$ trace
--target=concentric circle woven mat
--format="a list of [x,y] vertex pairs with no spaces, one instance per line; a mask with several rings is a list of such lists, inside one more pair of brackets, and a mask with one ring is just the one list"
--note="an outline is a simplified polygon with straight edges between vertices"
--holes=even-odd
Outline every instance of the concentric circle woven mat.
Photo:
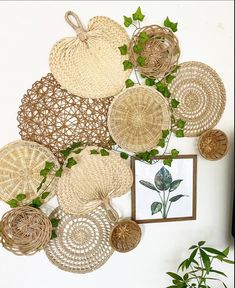
[[85,214],[91,211],[101,204],[108,204],[109,198],[118,197],[126,193],[130,190],[133,180],[132,172],[126,161],[114,152],[110,151],[108,156],[92,155],[90,151],[98,147],[88,147],[87,146],[79,155],[77,159],[77,165],[64,172],[58,183],[58,200],[61,207],[66,213],[81,215]]
[[110,134],[116,143],[122,148],[132,152],[140,152],[149,150],[157,145],[164,129],[168,129],[170,125],[170,114],[167,101],[162,95],[152,88],[140,86],[138,87],[128,88],[115,97],[109,109],[108,118],[108,125]]
[[62,161],[60,150],[70,147],[72,143],[80,141],[87,142],[104,147],[109,147],[110,136],[107,125],[107,113],[113,97],[102,99],[86,99],[70,94],[66,90],[61,88],[60,84],[56,81],[52,74],[49,74],[33,84],[32,88],[28,90],[23,99],[18,114],[18,119],[21,139],[35,141],[47,147]]
[[113,250],[109,243],[109,238],[110,232],[113,226],[107,219],[106,211],[101,206],[98,207],[90,213],[81,217],[65,214],[59,207],[54,210],[50,216],[50,218],[55,218],[60,219],[59,225],[56,229],[57,238],[51,240],[45,250],[47,256],[51,262],[59,268],[66,271],[78,273],[86,273],[97,269],[104,264],[109,259],[113,252]]
[[171,93],[172,98],[177,99],[180,103],[179,107],[174,110],[175,117],[180,118],[186,121],[184,132],[185,136],[191,136],[189,137],[197,136],[204,132],[204,131],[214,127],[217,124],[221,117],[225,107],[226,97],[224,85],[216,72],[211,68],[205,64],[198,62],[191,61],[180,64],[180,67],[176,76],[169,88]]
[[[26,194],[27,198],[22,202],[25,204],[29,203],[34,198],[38,195],[37,188],[41,181],[40,170],[44,168],[46,161],[55,163],[55,170],[59,169],[59,164],[56,158],[49,149],[37,143],[28,141],[19,140],[9,144],[0,149],[0,199],[4,201],[8,201],[14,198],[19,194]],[[48,201],[57,191],[57,178],[55,178],[50,185],[50,195],[44,200]],[[53,175],[48,175],[47,182],[42,186],[42,190],[52,179]]]
[[62,39],[53,46],[50,56],[50,68],[53,75],[63,88],[67,89],[70,93],[87,98],[101,98],[113,96],[119,93],[124,86],[126,80],[131,73],[131,69],[124,71],[122,62],[127,59],[127,55],[121,55],[118,47],[125,44],[128,46],[130,41],[129,37],[124,28],[108,17],[98,16],[91,19],[88,25],[87,32],[83,29],[77,15],[71,14],[77,22],[76,25],[69,23],[76,31],[78,37],[70,37]]

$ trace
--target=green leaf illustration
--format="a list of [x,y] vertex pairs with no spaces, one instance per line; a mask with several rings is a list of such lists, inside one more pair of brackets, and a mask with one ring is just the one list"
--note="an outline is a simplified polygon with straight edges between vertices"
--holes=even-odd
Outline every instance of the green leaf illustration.
[[188,197],[188,195],[184,195],[181,194],[174,196],[169,199],[170,202],[175,202],[182,198],[183,197]]
[[121,152],[120,155],[120,157],[124,159],[128,159],[129,157],[129,155],[127,153],[123,152]]
[[127,45],[125,44],[122,46],[118,47],[118,48],[120,51],[121,55],[126,55],[127,53]]
[[143,180],[140,180],[139,183],[148,188],[153,190],[157,191],[156,187],[151,183],[147,181]]
[[168,190],[172,181],[172,177],[170,172],[163,166],[156,174],[154,179],[155,185],[157,188],[157,189],[161,191]]
[[173,181],[170,185],[169,193],[170,192],[171,192],[177,189],[180,184],[183,180],[181,179],[180,179]]
[[134,14],[132,14],[133,20],[136,20],[143,21],[143,20],[145,16],[146,15],[143,15],[140,7],[139,6]]
[[18,194],[16,197],[17,200],[21,202],[22,201],[25,199],[26,199],[26,194]]
[[124,16],[124,25],[125,27],[129,27],[132,23],[132,18],[130,17]]
[[153,202],[151,206],[151,210],[152,214],[153,215],[161,211],[162,207],[162,203],[158,202]]
[[70,168],[77,164],[76,160],[72,157],[68,159],[66,166],[68,168]]
[[126,60],[123,62],[124,70],[125,71],[129,69],[132,69],[133,68],[133,64],[128,60]]
[[131,79],[127,79],[125,82],[126,88],[128,88],[134,86],[135,84]]

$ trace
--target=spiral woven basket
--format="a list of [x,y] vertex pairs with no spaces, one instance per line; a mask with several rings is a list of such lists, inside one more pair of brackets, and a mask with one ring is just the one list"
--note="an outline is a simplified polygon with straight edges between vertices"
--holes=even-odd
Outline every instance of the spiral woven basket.
[[124,219],[124,220],[118,222],[114,227],[111,232],[110,237],[110,243],[114,250],[118,251],[119,252],[128,252],[136,248],[140,241],[141,237],[141,230],[138,224],[132,220],[128,220]]
[[217,129],[212,129],[205,132],[199,137],[198,144],[198,148],[200,153],[205,159],[210,160],[218,160],[222,158],[227,154],[229,145],[228,138],[226,134],[222,131]]
[[184,130],[184,135],[187,136],[192,137],[201,135],[204,131],[214,127],[220,119],[224,111],[226,100],[226,95],[224,86],[222,81],[216,72],[212,68],[201,62],[190,61],[181,64],[175,78],[170,85],[169,89],[171,93],[171,97],[174,98],[180,102],[179,106],[174,111],[174,115],[177,119],[182,118],[186,123]]
[[55,209],[50,216],[50,218],[55,218],[60,220],[58,226],[55,231],[57,235],[56,239],[51,240],[45,248],[45,252],[50,261],[59,268],[66,271],[77,273],[87,273],[95,270],[104,265],[114,252],[109,243],[109,237],[113,224],[109,222],[105,210],[100,206],[87,215],[81,216],[77,216],[66,214],[63,211],[60,207]]
[[107,125],[107,113],[113,97],[98,99],[91,99],[83,98],[70,94],[66,90],[61,88],[60,84],[56,81],[52,74],[49,74],[38,82],[37,80],[24,96],[18,114],[18,119],[21,139],[35,141],[49,148],[62,163],[63,159],[59,151],[71,146],[72,143],[81,141],[84,143],[89,143],[100,146],[110,148],[110,136]]
[[140,86],[126,89],[114,99],[109,109],[108,116],[108,125],[109,131],[112,137],[117,144],[124,149],[131,152],[142,152],[151,149],[157,145],[162,134],[162,130],[168,129],[170,125],[170,114],[167,101],[161,94],[152,88],[148,87]]
[[66,13],[65,18],[68,23],[76,32],[76,37],[70,37],[62,39],[53,46],[50,56],[50,68],[52,73],[58,82],[70,93],[87,98],[103,98],[113,96],[119,93],[122,89],[131,72],[131,69],[124,71],[122,62],[128,59],[128,55],[121,55],[118,47],[125,44],[128,46],[130,41],[129,37],[124,28],[110,18],[98,16],[91,19],[89,22],[87,31],[84,30],[78,17],[74,12],[70,11]]
[[51,237],[52,227],[51,223],[49,219],[41,210],[28,206],[23,206],[12,209],[4,214],[1,220],[1,227],[0,240],[4,248],[8,250],[17,255],[32,255],[41,250],[45,246],[49,243]]
[[46,189],[48,183],[51,182],[50,187],[50,193],[44,202],[49,201],[57,191],[57,178],[53,179],[53,174],[60,167],[56,157],[52,153],[52,152],[45,147],[34,142],[19,140],[18,141],[12,142],[0,149],[0,199],[6,202],[15,198],[19,194],[26,194],[26,199],[23,200],[23,204],[28,204],[36,197],[39,195],[40,191],[38,193],[37,188],[42,180],[42,176],[40,176],[40,172],[45,166],[46,161],[54,163],[53,173],[48,174],[47,182],[42,185],[42,190]]
[[[155,78],[160,79],[171,73],[177,63],[180,56],[180,50],[178,40],[174,33],[170,29],[156,25],[152,25],[150,26],[146,26],[140,29],[136,35],[132,39],[130,45],[129,52],[131,61],[140,73],[141,74],[151,78]],[[135,53],[134,49],[135,45],[138,45],[140,40],[140,33],[146,33],[149,38],[143,45],[143,50],[139,53]],[[138,62],[138,56],[144,57],[147,63],[143,66],[140,66]]]
[[90,147],[86,147],[78,156],[74,155],[75,159],[77,160],[77,164],[70,169],[64,172],[62,176],[59,180],[58,195],[58,200],[61,207],[66,213],[78,215],[83,215],[88,213],[100,205],[103,205],[106,209],[110,218],[110,221],[116,222],[119,217],[115,210],[111,207],[110,202],[111,198],[120,196],[128,192],[132,185],[133,177],[131,169],[119,155],[109,150],[109,156],[93,155],[91,151],[99,147]]

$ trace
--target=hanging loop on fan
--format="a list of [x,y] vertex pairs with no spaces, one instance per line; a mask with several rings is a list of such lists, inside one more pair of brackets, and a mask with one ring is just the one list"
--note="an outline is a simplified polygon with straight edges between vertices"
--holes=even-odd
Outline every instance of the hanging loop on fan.
[[65,14],[65,19],[68,24],[75,30],[78,38],[83,42],[87,40],[87,33],[83,27],[81,22],[77,14],[72,11],[67,11]]

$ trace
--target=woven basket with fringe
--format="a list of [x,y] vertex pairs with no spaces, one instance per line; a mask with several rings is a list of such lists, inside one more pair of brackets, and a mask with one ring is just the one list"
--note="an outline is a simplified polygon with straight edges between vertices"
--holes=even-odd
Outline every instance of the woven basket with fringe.
[[182,118],[186,123],[184,130],[184,135],[191,137],[198,136],[207,130],[214,127],[220,119],[224,111],[226,100],[226,95],[223,83],[217,73],[212,68],[201,62],[190,61],[181,64],[175,78],[170,85],[169,89],[171,93],[171,97],[174,98],[180,102],[179,106],[174,111],[174,115],[177,119]]
[[32,255],[44,248],[48,244],[50,240],[52,231],[52,227],[51,223],[49,219],[41,210],[28,206],[23,206],[12,209],[4,214],[1,220],[0,226],[1,230],[0,236],[0,240],[4,248],[8,250],[17,255]]
[[[133,38],[130,44],[129,52],[131,61],[141,74],[151,78],[155,78],[160,79],[171,73],[178,61],[180,54],[180,50],[178,40],[174,33],[170,29],[156,25],[152,25],[150,26],[146,26],[140,29],[136,35]],[[140,38],[140,33],[146,33],[149,38],[144,44],[139,44]],[[140,66],[138,62],[138,56],[144,57],[146,62],[145,66]],[[143,46],[143,50],[139,53],[135,53],[134,48],[138,44]]]
[[203,133],[200,137],[198,141],[198,148],[200,153],[205,159],[210,160],[218,160],[222,158],[227,154],[229,145],[228,138],[226,134],[222,131],[217,129],[212,129]]
[[136,248],[140,241],[141,237],[141,230],[138,224],[135,222],[131,220],[124,219],[124,220],[119,221],[114,227],[111,232],[110,237],[110,243],[114,250],[118,251],[119,252],[128,252]]
[[116,222],[119,218],[117,213],[110,204],[111,198],[120,196],[128,192],[131,187],[133,181],[133,177],[131,169],[121,157],[114,152],[110,151],[108,156],[102,156],[98,154],[91,154],[91,150],[97,150],[97,147],[88,146],[78,156],[74,154],[74,158],[77,160],[77,164],[70,169],[64,172],[58,183],[58,200],[62,209],[67,213],[78,215],[83,215],[88,213],[100,205],[103,205],[107,210],[110,221]]
[[122,148],[131,152],[142,152],[151,149],[157,145],[162,135],[162,130],[168,129],[170,125],[170,114],[167,101],[161,94],[152,88],[141,86],[136,86],[125,90],[115,97],[109,109],[108,118],[108,126],[110,134],[116,143]]
[[78,216],[65,214],[61,208],[59,207],[54,210],[50,216],[50,218],[55,218],[60,220],[58,226],[55,231],[57,237],[49,242],[45,249],[46,254],[50,261],[59,268],[66,271],[77,273],[86,273],[94,271],[106,263],[113,253],[113,250],[109,243],[109,237],[113,224],[109,222],[105,209],[100,206],[88,214],[83,216]]
[[131,69],[124,71],[122,62],[127,59],[128,55],[121,55],[118,47],[124,45],[129,45],[130,40],[124,28],[114,21],[106,17],[95,17],[90,20],[87,31],[84,30],[78,17],[75,13],[68,11],[65,16],[66,20],[76,32],[76,36],[62,39],[53,46],[50,56],[50,68],[53,75],[63,88],[67,89],[70,93],[87,98],[101,98],[113,96],[119,93],[124,86],[126,80],[131,73]]
[[45,166],[45,161],[52,162],[55,164],[53,173],[49,174],[47,178],[47,182],[43,184],[41,191],[45,189],[50,181],[50,194],[45,200],[45,202],[51,199],[57,191],[57,177],[52,180],[54,171],[56,171],[60,167],[56,158],[49,149],[37,143],[28,141],[18,140],[19,141],[12,142],[0,149],[0,199],[6,202],[14,198],[19,194],[26,194],[26,198],[23,202],[23,205],[29,203],[42,192],[37,192],[37,188],[42,180],[42,176],[40,176],[40,172]]
[[110,136],[107,125],[107,113],[113,97],[98,99],[91,99],[83,98],[70,94],[66,90],[61,88],[60,84],[56,81],[52,74],[49,74],[38,82],[37,80],[24,96],[18,114],[18,119],[21,139],[34,141],[44,145],[50,149],[62,163],[63,159],[59,151],[71,146],[72,142],[78,142],[89,143],[107,148],[111,148],[110,141]]

